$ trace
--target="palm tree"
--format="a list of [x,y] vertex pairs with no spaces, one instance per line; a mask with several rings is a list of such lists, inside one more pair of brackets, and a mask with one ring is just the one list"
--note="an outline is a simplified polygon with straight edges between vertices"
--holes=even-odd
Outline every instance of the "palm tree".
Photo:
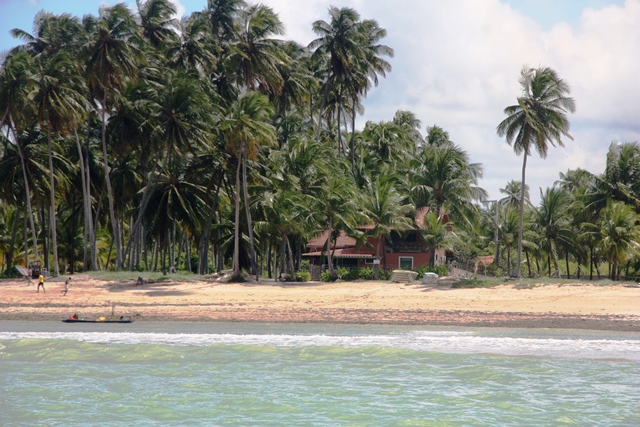
[[540,205],[537,210],[536,226],[541,238],[540,246],[546,250],[549,261],[549,275],[551,275],[551,260],[559,278],[560,275],[558,260],[559,249],[571,247],[576,240],[576,236],[573,231],[569,209],[571,202],[571,198],[567,192],[558,188],[552,187],[541,193],[541,200]]
[[[0,71],[0,111],[2,111],[2,118],[0,122],[0,130],[5,124],[14,134],[14,142],[18,150],[23,177],[25,200],[32,234],[34,255],[35,259],[38,259],[38,248],[32,208],[25,156],[16,127],[21,127],[19,123],[26,123],[31,104],[28,100],[29,94],[35,85],[35,80],[33,74],[35,64],[32,56],[25,52],[16,51],[9,54]],[[25,258],[25,265],[29,261]]]
[[217,63],[216,53],[219,48],[215,45],[215,41],[210,32],[209,23],[201,14],[193,14],[188,18],[183,19],[178,25],[180,29],[178,39],[170,39],[166,44],[166,55],[170,66],[177,68],[198,70],[201,73],[205,75],[212,71]]
[[106,136],[107,116],[110,111],[111,91],[115,88],[121,88],[124,78],[136,76],[142,59],[132,42],[136,36],[137,26],[131,13],[123,3],[115,6],[101,9],[100,17],[96,23],[94,33],[85,48],[88,59],[86,63],[86,74],[87,84],[97,103],[100,113],[102,125],[102,147],[105,178],[111,226],[116,248],[116,269],[121,270],[124,266],[122,243],[118,223],[115,213],[114,200],[110,179],[109,157],[106,142]]
[[258,275],[250,211],[246,166],[247,161],[255,159],[258,148],[262,145],[275,146],[276,142],[275,130],[271,124],[271,117],[273,113],[273,109],[266,96],[255,92],[247,92],[230,106],[220,125],[221,130],[225,133],[227,148],[237,159],[236,174],[235,217],[234,261],[233,274],[237,277],[240,273],[239,253],[240,235],[240,193],[244,195],[245,212],[246,214],[251,252],[250,256],[252,273]]
[[[206,86],[206,82],[189,73],[174,71],[169,71],[164,78],[161,85],[148,84],[151,88],[144,89],[143,97],[147,97],[147,107],[143,111],[147,114],[144,125],[148,128],[148,135],[155,154],[149,153],[148,147],[140,146],[137,151],[145,157],[150,154],[157,159],[146,173],[146,180],[139,206],[137,218],[131,230],[126,252],[128,253],[139,230],[149,202],[149,192],[154,188],[158,173],[164,173],[168,163],[176,156],[197,155],[198,150],[213,150],[209,141],[216,116],[216,105],[208,94],[211,90]],[[129,132],[136,140],[131,143],[140,143],[145,139],[138,136],[135,131]]]
[[[500,189],[500,193],[505,194],[505,197],[501,198],[497,203],[502,207],[521,207],[520,199],[523,193],[522,189],[521,182],[513,180],[510,180],[505,187]],[[525,185],[524,193],[525,201],[524,203],[527,208],[532,208],[533,206],[530,199],[529,193],[529,189],[528,185]]]
[[553,69],[547,67],[543,68],[532,68],[525,66],[521,71],[520,83],[523,95],[517,98],[518,104],[504,108],[504,112],[508,117],[497,126],[497,132],[500,137],[505,136],[508,144],[512,145],[516,154],[523,153],[522,180],[522,191],[520,211],[517,264],[513,276],[520,276],[520,266],[522,255],[522,226],[524,211],[525,193],[525,178],[527,158],[534,148],[542,158],[546,157],[548,150],[548,144],[564,146],[563,136],[573,139],[569,134],[569,122],[565,113],[576,111],[574,99],[567,96],[570,91],[568,84],[561,79]]
[[[372,229],[368,230],[368,234],[377,239],[376,255],[376,259],[380,260],[382,247],[384,240],[389,238],[392,231],[401,232],[410,229],[413,225],[407,215],[413,210],[413,206],[405,202],[405,198],[400,194],[396,188],[396,178],[390,175],[380,177],[374,181],[369,182],[364,192],[364,197],[361,206],[364,214],[368,220],[368,224],[372,225]],[[379,268],[379,264],[376,264],[375,279],[378,280]]]
[[421,237],[425,244],[431,250],[430,259],[430,264],[435,265],[436,248],[451,248],[452,241],[450,236],[451,229],[453,224],[446,220],[447,217],[430,210],[424,217],[421,227]]
[[341,163],[336,159],[336,164],[333,170],[327,169],[318,192],[314,195],[312,212],[310,215],[315,217],[314,222],[318,225],[318,232],[327,232],[326,250],[330,279],[334,281],[338,278],[333,262],[333,251],[332,246],[334,233],[343,230],[355,233],[355,227],[362,224],[363,218],[358,200],[358,192],[351,176],[345,173],[346,170],[337,170]]
[[140,26],[144,37],[148,39],[151,44],[154,48],[158,48],[177,39],[177,34],[174,30],[178,25],[177,20],[171,17],[177,13],[176,6],[168,0],[136,0],[140,21]]
[[609,264],[610,268],[610,277],[613,281],[617,279],[617,271],[620,264],[630,258],[631,255],[637,253],[640,246],[640,216],[634,211],[632,207],[621,202],[610,201],[605,209],[601,212],[600,235],[602,239],[601,246]]
[[84,106],[85,100],[81,91],[82,83],[81,78],[75,63],[64,50],[51,55],[40,68],[37,79],[37,88],[33,99],[36,110],[37,118],[41,128],[47,135],[49,164],[50,190],[50,225],[52,236],[52,243],[54,258],[54,268],[55,276],[59,275],[56,223],[56,198],[54,180],[54,173],[52,135],[65,134],[70,131],[76,129],[85,110]]
[[[360,16],[353,8],[338,8],[331,6],[328,11],[331,18],[329,23],[319,19],[313,23],[313,31],[320,36],[309,44],[309,49],[314,50],[313,57],[326,58],[327,62],[326,79],[323,85],[323,96],[319,112],[318,124],[316,134],[316,140],[319,140],[321,124],[330,91],[336,88],[341,84],[354,76],[356,64],[359,60],[365,57],[362,34],[359,30],[358,23]],[[340,121],[338,116],[338,127]]]
[[259,91],[263,93],[279,93],[284,83],[278,67],[286,59],[281,50],[279,41],[270,37],[284,34],[284,26],[272,9],[263,5],[256,5],[240,11],[239,16],[239,32],[237,42],[233,44],[233,48],[228,58],[229,68],[235,74],[237,82],[252,91]]
[[425,145],[412,162],[413,173],[410,178],[412,198],[417,208],[428,206],[434,212],[440,215],[443,208],[454,222],[462,224],[469,217],[477,214],[477,207],[472,202],[487,199],[486,191],[477,186],[478,179],[482,177],[482,169],[480,164],[470,163],[467,153],[452,143],[438,147]]

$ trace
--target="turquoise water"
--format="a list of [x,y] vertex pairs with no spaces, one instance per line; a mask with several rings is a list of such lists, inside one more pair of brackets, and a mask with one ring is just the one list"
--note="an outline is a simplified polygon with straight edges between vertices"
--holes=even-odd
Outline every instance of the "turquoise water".
[[640,426],[640,334],[584,331],[448,328],[295,324],[181,323],[176,324],[139,322],[128,325],[87,325],[52,322],[0,322],[0,426],[372,426]]

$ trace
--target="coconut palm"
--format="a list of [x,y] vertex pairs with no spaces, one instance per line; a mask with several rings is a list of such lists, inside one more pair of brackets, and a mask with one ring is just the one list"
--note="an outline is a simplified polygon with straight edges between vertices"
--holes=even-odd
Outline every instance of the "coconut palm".
[[522,68],[519,82],[522,89],[522,96],[518,97],[518,103],[505,108],[504,113],[508,116],[497,127],[498,136],[505,136],[508,144],[512,145],[516,154],[523,154],[522,178],[522,189],[518,246],[518,259],[513,276],[520,276],[520,266],[522,254],[522,226],[524,211],[525,193],[525,179],[527,158],[534,148],[542,158],[546,157],[549,148],[548,144],[564,146],[563,137],[573,139],[569,133],[569,122],[565,113],[575,112],[575,103],[573,99],[567,96],[570,91],[568,84],[558,76],[554,70],[548,67],[540,68],[531,68],[526,66]]
[[238,38],[233,47],[227,60],[229,69],[233,72],[239,85],[243,85],[250,90],[266,93],[279,93],[284,83],[279,71],[279,65],[285,61],[286,57],[281,50],[279,41],[271,37],[284,34],[284,27],[277,15],[271,8],[263,5],[254,5],[240,11],[238,18]]
[[632,207],[621,202],[614,201],[610,201],[601,213],[600,229],[601,245],[604,255],[609,263],[610,271],[610,278],[616,281],[618,268],[621,264],[629,259],[633,254],[637,254],[640,247],[640,216],[636,213]]
[[435,265],[435,259],[436,249],[439,248],[451,249],[453,244],[452,237],[450,233],[453,225],[450,221],[448,221],[446,216],[440,215],[434,211],[430,211],[424,216],[421,228],[421,237],[425,244],[430,250],[430,264]]
[[189,18],[184,18],[178,25],[180,29],[178,39],[170,39],[166,44],[166,55],[169,65],[175,68],[190,69],[197,70],[205,75],[212,71],[217,63],[217,59],[216,54],[219,48],[215,43],[215,39],[211,35],[209,27],[209,23],[202,15],[193,13]]
[[573,228],[569,210],[572,200],[567,192],[556,187],[548,188],[544,191],[540,190],[540,205],[537,210],[536,220],[536,227],[540,236],[540,246],[547,252],[549,263],[549,275],[551,275],[551,260],[556,271],[554,272],[559,276],[558,253],[561,248],[569,248],[574,244],[576,237]]
[[[523,191],[522,190],[521,182],[513,180],[509,180],[504,188],[499,189],[500,193],[506,195],[497,202],[502,207],[517,207],[521,206],[520,199],[522,196]],[[532,208],[533,206],[530,199],[529,193],[529,189],[528,185],[525,185],[524,195],[525,199],[524,205],[528,208]]]
[[[378,178],[374,181],[369,182],[364,191],[361,207],[365,216],[367,217],[367,223],[373,227],[367,232],[371,236],[377,239],[376,254],[376,259],[380,260],[385,238],[389,240],[392,230],[400,233],[409,229],[413,226],[411,221],[407,215],[415,208],[410,204],[406,203],[406,198],[401,195],[396,188],[397,180],[393,175],[386,175]],[[379,270],[379,264],[376,264],[375,275],[375,279],[378,280]]]
[[[154,187],[158,172],[163,173],[167,164],[175,157],[190,154],[195,157],[200,150],[211,150],[210,144],[211,132],[216,116],[216,104],[208,94],[212,92],[206,85],[206,81],[200,79],[189,73],[170,70],[164,77],[161,85],[150,84],[144,91],[147,106],[143,111],[147,114],[144,125],[148,132],[149,143],[153,150],[140,146],[138,150],[139,155],[153,153],[157,161],[152,162],[152,167],[145,171],[147,176],[140,201],[136,220],[131,230],[126,252],[129,252],[132,243],[136,238],[149,203],[149,193]],[[131,134],[139,142],[143,142],[144,138],[138,137],[135,129]]]
[[32,234],[34,257],[38,260],[38,249],[32,208],[26,162],[21,142],[16,129],[22,123],[26,123],[30,112],[31,103],[27,99],[35,84],[33,73],[35,66],[33,58],[29,53],[17,51],[8,55],[0,71],[0,111],[2,111],[2,118],[0,122],[0,130],[5,124],[13,132],[15,144],[18,150],[23,177],[25,202],[29,219]]
[[82,81],[76,64],[65,51],[60,51],[47,58],[45,63],[41,65],[37,77],[37,88],[34,93],[33,101],[39,126],[47,134],[50,186],[50,223],[54,261],[54,271],[57,277],[59,272],[56,224],[56,197],[54,181],[54,171],[52,137],[56,135],[63,135],[77,128],[85,111],[85,100],[84,95],[81,91]]
[[333,262],[333,250],[332,246],[334,234],[342,230],[356,234],[355,227],[362,224],[364,219],[360,210],[358,191],[352,178],[346,171],[345,165],[335,159],[336,163],[332,169],[327,169],[326,174],[322,178],[322,182],[318,187],[318,191],[314,194],[312,211],[310,215],[314,217],[313,221],[318,227],[316,231],[321,232],[327,232],[326,252],[330,279],[334,281],[338,278]]
[[487,199],[486,191],[477,186],[478,179],[482,177],[482,169],[480,164],[469,162],[468,154],[455,145],[451,144],[438,147],[427,145],[423,146],[411,163],[413,173],[410,178],[411,192],[412,198],[417,208],[428,206],[434,212],[440,213],[444,209],[454,222],[461,224],[466,222],[466,218],[477,214],[477,208],[472,202]]
[[235,216],[234,264],[234,277],[240,274],[239,252],[240,238],[240,194],[244,194],[244,200],[251,251],[250,257],[252,273],[258,275],[253,234],[253,229],[251,221],[246,168],[247,168],[247,161],[255,159],[259,146],[275,146],[276,142],[275,130],[271,124],[271,117],[273,113],[273,109],[266,96],[255,92],[246,92],[231,105],[220,124],[220,128],[224,132],[228,150],[237,158],[236,175]]
[[[359,23],[360,15],[352,8],[337,8],[333,6],[329,8],[330,22],[318,20],[313,23],[313,30],[319,37],[311,42],[308,47],[313,51],[313,56],[322,58],[327,60],[326,76],[323,86],[323,96],[321,104],[315,140],[319,140],[322,118],[325,113],[325,107],[328,101],[330,91],[336,89],[342,84],[352,78],[356,72],[355,68],[358,61],[366,57],[363,44],[363,35],[359,29]],[[338,126],[341,124],[338,116]]]
[[141,31],[143,36],[148,39],[151,44],[154,48],[158,48],[177,39],[177,34],[175,29],[178,25],[178,21],[173,17],[177,12],[176,6],[168,0],[136,0],[137,9],[139,14]]
[[110,180],[109,156],[106,141],[107,116],[110,112],[111,94],[113,90],[122,87],[124,78],[136,76],[142,59],[133,42],[137,34],[137,26],[131,13],[124,4],[118,4],[112,7],[105,7],[100,10],[100,17],[95,23],[94,31],[89,42],[84,47],[87,58],[85,73],[88,87],[99,109],[102,125],[102,135],[101,139],[105,178],[112,234],[116,249],[116,269],[121,270],[124,265],[122,245],[118,222],[115,215],[114,198]]
[[237,29],[236,19],[240,10],[246,6],[245,0],[208,0],[207,7],[203,12],[210,25],[211,32],[215,38],[229,42],[234,39]]

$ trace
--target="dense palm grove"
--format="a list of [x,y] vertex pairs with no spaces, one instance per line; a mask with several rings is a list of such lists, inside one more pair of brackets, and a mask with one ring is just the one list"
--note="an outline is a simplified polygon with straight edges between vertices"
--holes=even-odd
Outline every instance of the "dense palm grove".
[[[640,194],[640,148],[636,143],[612,144],[603,176],[595,176],[583,170],[568,170],[553,187],[541,192],[540,206],[531,206],[525,179],[526,160],[534,148],[544,158],[549,145],[562,144],[570,126],[565,114],[575,109],[567,86],[551,69],[523,69],[521,80],[523,92],[497,129],[523,158],[522,180],[505,183],[504,198],[489,204],[478,182],[483,170],[435,124],[422,134],[420,120],[410,111],[398,111],[394,117],[356,129],[356,116],[363,113],[362,99],[390,70],[391,48],[381,43],[387,32],[352,9],[329,8],[329,19],[312,24],[317,38],[307,46],[283,39],[283,26],[273,9],[236,0],[209,0],[207,8],[177,22],[175,7],[167,0],[147,0],[132,11],[123,4],[101,8],[98,15],[79,17],[41,13],[35,17],[33,33],[15,28],[11,33],[24,43],[7,53],[0,74],[1,155],[0,164],[0,231],[4,274],[12,275],[14,265],[40,259],[53,274],[93,270],[189,271],[202,274],[225,269],[270,277],[285,272],[292,278],[301,267],[305,243],[323,230],[345,231],[364,243],[367,237],[355,227],[370,223],[372,236],[388,238],[393,230],[402,231],[413,227],[416,210],[429,207],[421,233],[428,247],[445,247],[458,264],[471,268],[480,255],[497,254],[496,261],[482,271],[495,274],[611,276],[636,274]],[[338,276],[329,260],[329,278]]]

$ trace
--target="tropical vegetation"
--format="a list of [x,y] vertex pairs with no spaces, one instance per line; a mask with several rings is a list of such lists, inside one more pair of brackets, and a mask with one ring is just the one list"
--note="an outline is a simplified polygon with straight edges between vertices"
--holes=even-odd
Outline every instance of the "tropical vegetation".
[[[317,36],[307,47],[285,38],[282,22],[272,8],[239,0],[209,0],[204,9],[177,20],[175,7],[169,0],[146,0],[132,10],[123,4],[101,7],[96,15],[76,16],[43,12],[35,16],[33,32],[15,28],[10,32],[22,43],[4,55],[0,76],[0,240],[3,275],[14,275],[14,267],[38,260],[55,275],[80,271],[156,271],[204,274],[229,269],[238,279],[243,274],[308,281],[308,266],[302,257],[308,240],[328,230],[326,279],[388,277],[376,267],[347,271],[332,260],[333,244],[341,231],[365,245],[369,236],[381,242],[373,251],[380,257],[391,234],[417,230],[427,246],[446,248],[449,259],[471,270],[484,255],[496,254],[493,263],[484,262],[478,272],[493,275],[607,276],[613,279],[637,274],[640,267],[640,146],[634,142],[611,144],[604,173],[598,176],[583,170],[567,170],[552,188],[541,191],[540,206],[531,204],[525,178],[526,163],[534,148],[544,158],[550,145],[563,145],[570,126],[566,114],[576,110],[567,85],[552,68],[523,68],[520,80],[523,91],[496,129],[523,159],[522,179],[505,183],[503,199],[487,205],[487,192],[477,185],[484,171],[439,125],[425,128],[411,111],[399,110],[393,117],[356,128],[357,117],[364,114],[363,99],[390,72],[393,49],[383,43],[387,31],[352,9],[330,7],[327,20],[319,19],[311,27]],[[416,212],[428,210],[421,228],[416,229]],[[371,225],[365,234],[358,226]]]

